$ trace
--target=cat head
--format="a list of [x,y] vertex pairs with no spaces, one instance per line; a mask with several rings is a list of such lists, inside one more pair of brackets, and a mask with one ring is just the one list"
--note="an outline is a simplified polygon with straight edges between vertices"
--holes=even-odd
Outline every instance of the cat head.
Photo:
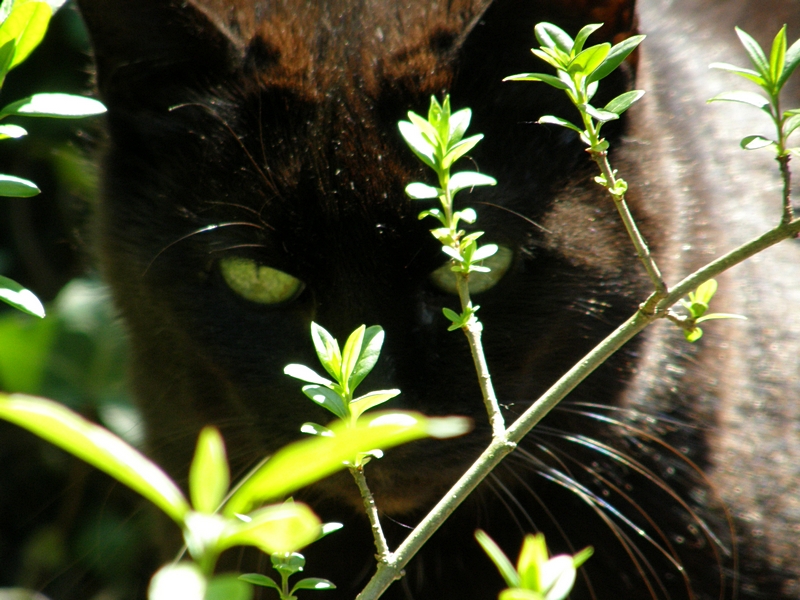
[[[308,332],[313,319],[342,340],[359,324],[379,324],[387,331],[383,354],[365,389],[399,387],[403,392],[390,406],[436,415],[461,414],[475,418],[475,432],[457,441],[417,443],[394,451],[372,467],[371,482],[380,506],[398,515],[430,503],[459,475],[488,439],[485,415],[466,342],[460,332],[449,332],[441,308],[458,306],[445,255],[417,213],[428,206],[405,196],[405,184],[431,178],[401,140],[396,124],[410,110],[425,114],[431,95],[451,94],[455,110],[469,105],[473,112],[472,130],[487,136],[463,163],[498,179],[497,187],[461,193],[456,203],[477,208],[483,239],[502,248],[495,275],[474,283],[489,364],[501,402],[512,416],[522,410],[632,310],[641,279],[611,205],[595,187],[582,144],[571,131],[534,124],[542,114],[573,115],[561,94],[543,85],[501,81],[510,74],[541,69],[530,52],[535,22],[551,20],[573,34],[588,21],[606,21],[595,39],[617,41],[634,32],[633,2],[417,2],[388,9],[383,2],[267,2],[118,0],[111,11],[103,0],[79,1],[93,41],[100,94],[108,107],[109,138],[100,221],[102,265],[133,340],[134,381],[155,454],[175,473],[185,472],[198,428],[212,422],[223,429],[234,464],[240,470],[299,435],[300,423],[327,418],[282,371],[287,363],[316,364]],[[601,371],[580,398],[610,404],[625,375],[626,360],[623,356]],[[610,98],[629,87],[630,65],[604,83],[599,96]],[[322,490],[360,503],[350,482],[341,487],[335,480]],[[551,425],[572,430],[571,417],[553,415]]]

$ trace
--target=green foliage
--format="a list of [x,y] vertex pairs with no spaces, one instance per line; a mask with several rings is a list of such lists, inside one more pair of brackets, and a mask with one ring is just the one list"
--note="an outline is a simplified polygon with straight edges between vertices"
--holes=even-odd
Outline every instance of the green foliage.
[[[556,70],[556,76],[540,73],[524,73],[506,77],[504,81],[540,81],[565,92],[580,113],[583,123],[583,128],[563,118],[550,115],[542,116],[538,122],[544,124],[552,124],[576,131],[593,152],[604,152],[609,145],[599,134],[604,123],[617,119],[645,93],[641,89],[623,93],[610,101],[601,109],[590,104],[597,91],[599,81],[611,74],[644,39],[643,35],[632,36],[613,46],[607,43],[584,48],[585,42],[592,33],[600,28],[603,24],[590,24],[581,29],[574,40],[565,32],[553,24],[544,22],[536,25],[535,35],[542,47],[531,49],[532,53]],[[619,194],[624,194],[624,190],[615,190]]]
[[736,91],[721,93],[707,102],[729,101],[749,105],[764,111],[769,116],[776,128],[776,140],[759,135],[749,135],[743,138],[740,144],[743,149],[750,150],[773,146],[778,158],[793,154],[800,155],[800,147],[788,147],[787,142],[790,135],[800,127],[800,109],[782,110],[780,106],[780,94],[784,85],[800,63],[800,40],[795,41],[787,50],[786,28],[784,24],[773,40],[768,58],[758,43],[747,33],[737,27],[736,32],[754,68],[744,68],[726,63],[713,63],[710,67],[736,74],[758,85],[764,94],[746,91]]
[[[53,12],[49,3],[33,0],[11,0],[3,5],[0,15],[5,17],[0,27],[0,87],[9,71],[24,61],[43,38]],[[38,94],[12,103],[0,109],[0,120],[10,116],[25,116],[77,118],[105,113],[105,108],[99,101],[66,94]],[[45,315],[44,307],[34,294],[9,278],[0,276],[0,300],[26,313],[40,317]],[[40,190],[33,182],[7,174],[0,174],[0,196],[25,198],[39,194]],[[25,129],[16,125],[6,124],[0,126],[0,139],[17,139],[26,135]]]
[[699,286],[694,292],[690,292],[688,296],[688,300],[681,300],[681,305],[689,312],[689,317],[683,321],[682,328],[687,341],[694,342],[698,340],[702,337],[703,333],[702,329],[696,325],[705,321],[717,319],[746,319],[746,317],[739,315],[723,313],[716,313],[706,314],[710,303],[717,290],[717,283],[715,279],[710,279]]
[[549,556],[543,534],[527,535],[524,540],[516,567],[510,561],[504,553],[486,533],[478,530],[475,537],[497,567],[508,587],[499,594],[499,600],[564,600],[569,594],[574,584],[577,569],[592,555],[593,549],[588,547],[573,556],[567,555]]
[[298,581],[290,588],[289,579],[292,575],[302,572],[305,566],[305,558],[297,553],[276,553],[271,556],[272,567],[282,576],[280,585],[273,578],[260,574],[249,574],[241,575],[239,579],[255,585],[272,588],[278,591],[281,600],[297,600],[296,591],[301,590],[326,590],[335,589],[335,585],[327,579],[319,578],[305,578]]
[[418,158],[436,173],[439,185],[435,187],[421,182],[413,182],[407,185],[405,191],[410,198],[417,200],[439,199],[442,209],[434,208],[420,212],[419,218],[434,217],[443,226],[432,230],[432,234],[442,245],[442,249],[452,260],[452,270],[456,275],[462,306],[461,314],[446,308],[442,312],[451,322],[450,330],[462,328],[475,321],[475,313],[479,307],[471,305],[466,289],[469,274],[475,272],[486,272],[490,269],[480,264],[483,260],[495,254],[499,248],[493,243],[478,248],[477,241],[484,233],[477,230],[469,234],[458,228],[460,221],[473,225],[478,216],[472,208],[453,212],[454,195],[464,189],[487,185],[496,185],[496,179],[476,172],[459,172],[451,175],[450,170],[454,163],[472,149],[484,136],[479,134],[467,138],[463,137],[471,119],[471,109],[463,109],[451,114],[449,94],[441,104],[432,96],[427,120],[412,111],[408,113],[409,121],[400,121],[398,125],[401,135]]

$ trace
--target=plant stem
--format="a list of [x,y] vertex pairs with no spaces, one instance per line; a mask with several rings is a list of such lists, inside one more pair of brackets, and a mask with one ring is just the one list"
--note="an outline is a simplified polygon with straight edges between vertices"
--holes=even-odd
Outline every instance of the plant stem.
[[360,492],[366,513],[370,523],[377,552],[376,557],[380,564],[384,564],[391,559],[391,553],[380,523],[377,507],[372,494],[368,486],[363,469],[363,465],[348,467],[355,480]]
[[[483,327],[479,320],[473,316],[462,329],[467,339],[469,345],[487,413],[494,437],[502,436],[505,430],[504,419],[493,386],[491,376],[482,346],[481,336]],[[457,288],[463,312],[472,308],[469,292],[467,274],[457,273]]]
[[624,194],[614,193],[617,183],[614,172],[609,163],[606,151],[590,151],[592,157],[598,166],[606,181],[605,187],[609,192],[624,224],[638,256],[642,263],[655,289],[656,295],[664,297],[667,292],[667,288],[657,265],[644,238],[634,220],[626,203]]
[[656,293],[631,317],[608,336],[565,374],[512,424],[502,436],[495,438],[477,460],[403,542],[387,561],[379,564],[376,573],[361,593],[357,596],[357,600],[376,600],[394,580],[399,578],[408,562],[445,520],[535,425],[571,391],[626,343],[656,319],[666,317],[668,309],[700,284],[771,246],[800,232],[800,218],[787,224],[782,224],[712,262],[682,280],[665,296],[656,302],[656,310],[647,312],[643,309],[658,294]]
[[790,154],[784,152],[783,154],[778,156],[776,160],[778,161],[780,167],[780,171],[783,183],[783,191],[782,193],[783,207],[781,223],[783,225],[790,224],[794,217],[794,213],[791,198],[791,172],[789,168],[789,162],[791,158]]

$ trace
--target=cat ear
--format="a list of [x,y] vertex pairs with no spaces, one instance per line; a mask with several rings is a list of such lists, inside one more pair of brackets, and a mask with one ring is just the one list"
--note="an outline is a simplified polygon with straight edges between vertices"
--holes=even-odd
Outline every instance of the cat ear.
[[235,2],[227,2],[224,8],[222,0],[177,1],[173,0],[77,0],[88,30],[94,51],[100,95],[108,104],[139,105],[163,105],[182,100],[178,94],[194,85],[211,84],[230,70],[243,55],[243,46],[235,26]]

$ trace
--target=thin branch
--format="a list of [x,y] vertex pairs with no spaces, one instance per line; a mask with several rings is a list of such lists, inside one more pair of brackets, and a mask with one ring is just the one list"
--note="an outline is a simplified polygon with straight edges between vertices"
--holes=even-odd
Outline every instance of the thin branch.
[[391,559],[392,555],[390,551],[380,523],[377,507],[372,494],[368,486],[363,469],[363,465],[359,466],[351,466],[349,469],[359,489],[367,516],[370,523],[377,552],[376,557],[380,564],[384,564]]

